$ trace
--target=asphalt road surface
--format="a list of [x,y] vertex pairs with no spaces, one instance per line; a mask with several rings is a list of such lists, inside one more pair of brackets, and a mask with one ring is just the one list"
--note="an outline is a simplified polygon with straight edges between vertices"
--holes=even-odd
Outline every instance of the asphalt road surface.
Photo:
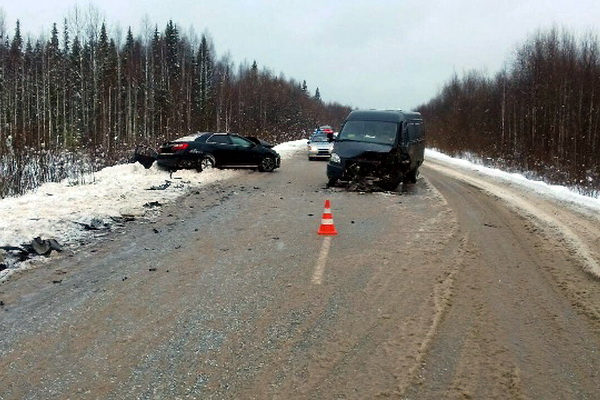
[[[15,275],[0,286],[0,399],[501,399],[598,399],[600,395],[600,221],[597,214],[436,162],[427,160],[417,183],[390,193],[351,192],[341,188],[326,188],[325,162],[309,162],[301,152],[273,173],[241,172],[237,177],[190,192],[175,203],[165,205],[159,217],[135,222],[77,251],[65,253],[38,267]],[[325,200],[330,200],[337,237],[317,236]]]

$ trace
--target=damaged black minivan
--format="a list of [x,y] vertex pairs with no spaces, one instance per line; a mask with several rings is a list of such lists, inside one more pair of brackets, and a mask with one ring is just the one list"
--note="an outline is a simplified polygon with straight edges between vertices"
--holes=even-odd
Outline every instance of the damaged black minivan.
[[368,182],[376,185],[385,190],[393,191],[403,182],[416,182],[419,168],[424,159],[425,141],[423,120],[420,113],[392,110],[357,110],[350,113],[347,117],[335,141],[331,157],[327,167],[328,186],[333,186],[339,181],[353,181]]

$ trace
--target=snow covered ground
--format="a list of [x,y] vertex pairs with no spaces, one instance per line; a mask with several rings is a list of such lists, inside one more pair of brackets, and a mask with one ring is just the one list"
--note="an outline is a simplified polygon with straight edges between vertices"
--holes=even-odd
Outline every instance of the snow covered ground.
[[[109,226],[125,219],[141,217],[155,206],[175,199],[190,189],[229,178],[241,172],[233,170],[213,170],[200,173],[193,171],[179,171],[170,176],[168,172],[162,171],[154,167],[147,169],[137,163],[106,168],[91,176],[90,184],[71,186],[66,182],[45,184],[33,192],[19,197],[0,199],[0,246],[20,246],[31,242],[34,238],[55,239],[64,247],[76,247],[81,239],[93,229]],[[454,159],[433,150],[426,150],[426,159],[437,159],[461,168],[473,169],[494,179],[510,181],[526,190],[539,192],[600,211],[600,200],[576,194],[567,188],[529,180],[518,174],[512,174],[474,164],[464,160]],[[284,160],[296,152],[305,150],[306,139],[279,144],[275,148]],[[0,272],[0,283],[15,271],[29,267],[29,262],[13,263],[0,249],[0,264],[9,267]]]

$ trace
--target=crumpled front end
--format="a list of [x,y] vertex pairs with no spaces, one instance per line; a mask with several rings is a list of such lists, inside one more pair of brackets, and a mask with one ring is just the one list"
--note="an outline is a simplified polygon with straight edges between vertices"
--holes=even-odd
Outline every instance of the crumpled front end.
[[327,165],[327,175],[331,183],[338,180],[362,185],[376,185],[386,190],[394,190],[403,179],[408,162],[404,160],[399,159],[397,152],[388,146],[381,146],[362,152],[358,151],[350,144],[346,150],[343,143],[339,143],[343,146],[337,146],[334,150],[335,154]]
[[341,180],[353,182],[357,182],[369,184],[378,184],[395,180],[400,181],[398,164],[394,158],[390,153],[385,154],[379,153],[364,153],[361,157],[345,160],[343,172]]

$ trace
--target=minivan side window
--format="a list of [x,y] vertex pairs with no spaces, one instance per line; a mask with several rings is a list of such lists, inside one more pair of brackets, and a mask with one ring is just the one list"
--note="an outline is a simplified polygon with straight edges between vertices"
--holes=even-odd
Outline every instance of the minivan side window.
[[408,141],[410,142],[421,139],[422,137],[422,123],[418,122],[412,122],[408,123]]

